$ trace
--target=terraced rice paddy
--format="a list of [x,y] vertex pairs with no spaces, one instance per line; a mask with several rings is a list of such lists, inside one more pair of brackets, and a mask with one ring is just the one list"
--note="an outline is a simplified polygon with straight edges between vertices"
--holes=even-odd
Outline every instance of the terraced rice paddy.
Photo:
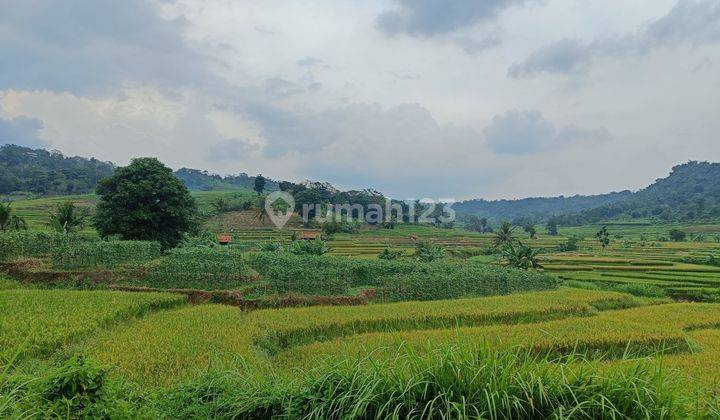
[[[64,346],[64,352],[79,352],[116,368],[112,376],[134,381],[149,387],[167,387],[202,376],[206,372],[231,369],[247,374],[289,379],[307,374],[309,368],[334,361],[362,360],[366,363],[383,363],[397,356],[398,352],[412,352],[421,356],[449,346],[457,346],[469,350],[487,345],[502,348],[521,346],[539,354],[581,354],[614,366],[633,358],[654,363],[654,355],[662,354],[662,364],[693,384],[693,390],[708,397],[720,379],[720,370],[713,361],[720,356],[720,305],[643,299],[613,292],[562,289],[555,291],[497,297],[431,302],[420,305],[411,302],[347,308],[293,308],[245,313],[232,307],[217,305],[179,306],[177,299],[154,294],[8,290],[0,292],[0,299],[20,303],[3,306],[4,318],[14,320],[11,335],[4,324],[4,346],[18,345],[31,330],[58,331],[43,341],[32,342],[36,349],[48,351]],[[151,308],[155,309],[140,319],[135,318]],[[117,318],[130,320],[118,324]]]
[[[577,252],[557,253],[556,249],[567,237],[542,235],[535,239],[524,238],[519,232],[516,237],[534,248],[543,248],[541,261],[545,270],[556,274],[562,279],[601,284],[644,284],[664,288],[671,296],[686,297],[701,294],[717,295],[720,301],[720,267],[709,265],[684,263],[687,258],[706,258],[711,255],[720,256],[720,244],[712,239],[720,230],[720,225],[692,225],[686,226],[629,224],[609,227],[612,238],[611,245],[604,251],[596,240],[583,239]],[[459,229],[440,229],[424,226],[399,225],[395,230],[380,229],[364,230],[357,234],[336,234],[329,242],[330,254],[359,258],[375,258],[386,247],[400,250],[408,257],[414,252],[415,238],[429,239],[448,250],[471,251],[471,255],[485,253],[492,248],[493,233],[480,234]],[[290,231],[255,228],[235,231],[234,242],[249,245],[266,242],[289,242]],[[706,234],[705,242],[671,242],[654,240],[667,234],[667,230],[679,227],[687,231]],[[582,228],[563,228],[562,234],[572,234],[594,232],[595,226]],[[492,262],[494,258],[487,256],[479,256],[485,260]]]

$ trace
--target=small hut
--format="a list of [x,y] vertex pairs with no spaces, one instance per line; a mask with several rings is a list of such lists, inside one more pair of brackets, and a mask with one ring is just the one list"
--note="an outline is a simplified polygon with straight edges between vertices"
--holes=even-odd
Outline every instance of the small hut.
[[310,241],[315,240],[320,236],[320,231],[309,231],[305,230],[300,232],[299,239],[302,240]]
[[220,245],[228,245],[231,243],[232,239],[233,238],[229,235],[218,235],[218,241]]

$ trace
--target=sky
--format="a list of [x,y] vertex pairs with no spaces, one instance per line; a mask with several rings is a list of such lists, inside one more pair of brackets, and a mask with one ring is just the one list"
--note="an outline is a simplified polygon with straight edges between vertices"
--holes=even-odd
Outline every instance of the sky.
[[221,174],[261,173],[274,179],[326,181],[344,189],[373,188],[395,198],[466,199],[591,194],[641,188],[666,175],[674,165],[690,160],[720,161],[720,0],[273,0],[251,1],[211,0],[66,0],[0,0],[0,142],[59,150],[68,155],[92,156],[124,166],[134,157],[155,156],[172,168],[191,167]]

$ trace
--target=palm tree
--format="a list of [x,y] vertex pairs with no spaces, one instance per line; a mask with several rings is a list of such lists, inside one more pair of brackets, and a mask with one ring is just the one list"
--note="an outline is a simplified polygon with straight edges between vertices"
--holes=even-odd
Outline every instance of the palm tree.
[[71,201],[67,201],[57,206],[54,213],[49,214],[50,221],[49,223],[57,232],[64,233],[72,233],[83,228],[87,219],[90,215],[88,208],[81,208],[77,206]]
[[518,243],[517,248],[510,243],[505,245],[502,252],[502,256],[508,266],[521,269],[531,269],[542,268],[542,266],[537,258],[540,253],[540,249],[533,249],[519,242]]
[[0,231],[15,230],[26,230],[27,226],[26,222],[22,217],[18,216],[12,214],[11,201],[6,204],[0,203]]
[[504,221],[496,233],[495,237],[493,242],[496,247],[512,244],[515,240],[513,236],[514,230],[515,229],[510,222]]

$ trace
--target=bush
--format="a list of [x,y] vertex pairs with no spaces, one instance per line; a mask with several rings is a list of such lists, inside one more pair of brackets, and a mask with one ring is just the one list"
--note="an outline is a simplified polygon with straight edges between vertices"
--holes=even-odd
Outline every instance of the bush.
[[28,257],[43,257],[52,255],[58,249],[82,244],[88,242],[99,242],[99,238],[92,238],[79,235],[44,232],[7,232],[0,234],[0,261]]
[[575,236],[567,237],[567,240],[556,247],[558,252],[571,252],[579,250],[579,245],[582,240],[581,238]]
[[685,263],[705,265],[716,266],[720,266],[720,257],[713,255],[709,255],[706,257],[685,257],[680,260]]
[[403,254],[402,250],[394,250],[386,247],[383,250],[378,256],[379,259],[384,260],[394,260],[402,256]]
[[672,241],[679,242],[685,241],[685,240],[687,236],[686,232],[676,229],[674,229],[669,232],[669,236]]
[[310,241],[300,240],[294,241],[289,245],[288,250],[291,253],[298,255],[322,255],[328,252],[329,249],[325,241],[323,241],[320,237],[316,237],[315,241]]
[[107,372],[95,362],[80,356],[74,356],[53,372],[40,384],[39,396],[53,407],[53,412],[62,412],[81,413],[100,401],[102,397],[102,391]]
[[443,257],[445,253],[444,249],[430,241],[423,240],[416,244],[416,250],[415,255],[418,260],[422,262],[431,262],[439,259]]
[[259,250],[263,252],[275,252],[279,251],[284,250],[284,246],[280,243],[274,242],[266,242],[259,245]]
[[660,287],[652,285],[640,284],[620,284],[612,287],[611,290],[630,294],[635,296],[646,297],[666,297],[667,295],[664,289]]

